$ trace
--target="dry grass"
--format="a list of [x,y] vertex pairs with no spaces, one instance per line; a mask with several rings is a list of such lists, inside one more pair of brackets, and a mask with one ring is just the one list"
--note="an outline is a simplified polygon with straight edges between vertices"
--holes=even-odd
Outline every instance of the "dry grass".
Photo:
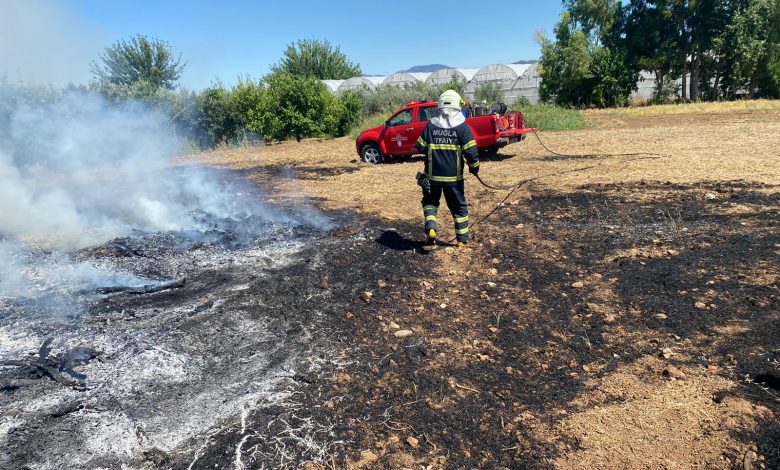
[[590,110],[586,112],[589,117],[594,117],[603,115],[634,116],[632,117],[647,116],[656,116],[672,114],[699,114],[760,112],[767,111],[780,112],[780,101],[774,100],[744,100],[742,101],[716,102],[708,102],[681,104],[676,104],[660,105],[598,110]]
[[[587,117],[599,127],[575,131],[541,133],[546,145],[559,153],[575,155],[607,153],[611,154],[648,152],[667,155],[661,158],[630,161],[622,157],[569,158],[552,156],[531,136],[527,141],[504,148],[498,159],[482,164],[481,177],[492,184],[506,185],[525,178],[592,166],[596,168],[538,180],[532,187],[564,189],[592,183],[636,182],[642,180],[680,183],[738,179],[780,186],[780,102],[758,101],[699,105],[641,108],[632,111],[637,116],[619,117],[608,111],[589,112]],[[289,196],[306,194],[331,209],[346,209],[369,213],[388,219],[416,220],[419,216],[419,197],[414,175],[423,165],[419,158],[397,163],[372,166],[359,162],[352,139],[341,138],[332,140],[309,139],[300,143],[288,142],[266,147],[219,150],[187,157],[185,161],[224,166],[249,171],[250,176]],[[477,215],[506,194],[484,190],[472,176],[467,176],[467,192]],[[743,114],[724,112],[698,114],[700,109],[744,111],[749,104],[752,110]],[[288,165],[299,179],[281,178],[277,172]],[[646,114],[669,108],[670,114],[661,117]],[[692,114],[679,114],[687,108]]]

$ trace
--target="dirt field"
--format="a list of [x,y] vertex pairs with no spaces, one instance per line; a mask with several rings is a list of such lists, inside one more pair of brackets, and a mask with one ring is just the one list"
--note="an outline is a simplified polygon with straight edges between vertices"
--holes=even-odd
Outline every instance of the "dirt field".
[[[339,447],[324,468],[725,468],[780,468],[780,300],[780,102],[695,106],[588,113],[592,129],[541,134],[548,147],[566,156],[551,155],[534,139],[510,146],[483,164],[480,175],[489,183],[503,186],[525,178],[543,176],[516,191],[489,191],[467,176],[472,222],[479,221],[503,200],[503,206],[473,229],[473,242],[466,250],[443,246],[431,252],[421,250],[421,212],[414,174],[423,166],[420,158],[374,166],[359,162],[351,139],[315,140],[247,149],[228,149],[187,157],[188,162],[226,167],[276,190],[281,200],[305,199],[323,208],[351,212],[355,219],[336,234],[370,233],[358,249],[362,259],[356,282],[339,292],[355,296],[331,321],[343,338],[343,369],[301,383],[312,418],[332,423],[329,439]],[[324,274],[321,289],[335,289],[346,259],[333,259],[333,269]],[[445,240],[455,236],[444,205],[439,218]],[[599,156],[648,152],[645,156]]]

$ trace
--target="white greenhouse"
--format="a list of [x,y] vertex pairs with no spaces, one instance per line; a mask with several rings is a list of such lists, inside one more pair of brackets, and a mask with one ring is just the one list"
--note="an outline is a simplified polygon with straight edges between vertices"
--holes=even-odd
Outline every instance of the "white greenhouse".
[[526,98],[531,104],[539,103],[539,92],[540,78],[538,74],[536,64],[492,64],[479,69],[468,83],[466,87],[466,95],[469,99],[473,99],[478,89],[487,83],[498,83],[502,92],[504,102],[510,104],[522,97]]
[[462,83],[468,83],[474,76],[479,69],[473,68],[443,68],[431,73],[426,80],[429,83],[435,85],[443,85],[451,82],[455,80]]
[[322,81],[328,88],[332,93],[334,93],[338,90],[339,86],[346,80],[322,80]]
[[401,72],[397,72],[388,76],[383,80],[383,84],[389,84],[401,86],[405,86],[408,84],[418,82],[424,82],[428,77],[431,73],[419,73]]
[[366,76],[364,77],[353,77],[345,80],[338,86],[337,91],[340,92],[357,89],[365,87],[370,89],[374,88],[382,83],[386,77],[382,76]]

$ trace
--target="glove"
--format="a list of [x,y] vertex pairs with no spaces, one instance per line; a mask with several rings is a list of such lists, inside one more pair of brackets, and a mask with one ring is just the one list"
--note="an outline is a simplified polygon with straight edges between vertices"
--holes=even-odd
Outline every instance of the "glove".
[[424,173],[418,172],[416,176],[417,181],[418,185],[422,188],[424,194],[426,195],[430,194],[431,190],[430,182]]
[[477,175],[479,172],[479,166],[469,166],[469,172],[474,175]]

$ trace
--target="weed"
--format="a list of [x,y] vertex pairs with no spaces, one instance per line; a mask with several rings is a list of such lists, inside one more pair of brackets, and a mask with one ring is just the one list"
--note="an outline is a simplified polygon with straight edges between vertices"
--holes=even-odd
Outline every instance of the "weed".
[[537,127],[544,131],[549,131],[572,130],[586,128],[588,125],[581,111],[547,104],[539,104],[530,106],[523,106],[516,108],[524,113],[527,128],[528,127]]

